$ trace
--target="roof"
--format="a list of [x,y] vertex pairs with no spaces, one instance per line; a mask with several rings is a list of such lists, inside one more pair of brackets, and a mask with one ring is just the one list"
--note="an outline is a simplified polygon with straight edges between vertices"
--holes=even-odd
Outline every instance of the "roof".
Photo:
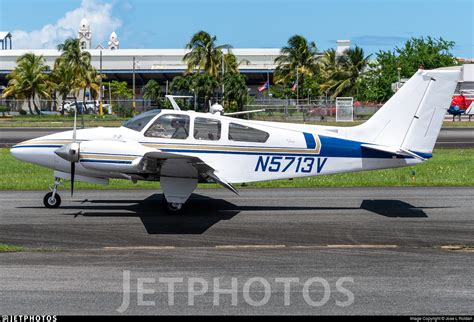
[[12,37],[11,33],[9,32],[4,31],[0,31],[0,40],[3,40],[8,37]]

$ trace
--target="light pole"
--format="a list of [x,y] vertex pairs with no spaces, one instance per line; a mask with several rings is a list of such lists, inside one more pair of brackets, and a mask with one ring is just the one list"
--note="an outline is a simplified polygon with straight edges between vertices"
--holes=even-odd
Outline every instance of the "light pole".
[[100,80],[99,97],[99,115],[102,116],[103,114],[102,97],[102,62],[102,50],[100,50]]
[[135,110],[136,105],[135,100],[135,60],[136,60],[135,56],[133,56],[133,60],[132,77],[132,85],[133,91],[132,102],[132,106],[134,112]]

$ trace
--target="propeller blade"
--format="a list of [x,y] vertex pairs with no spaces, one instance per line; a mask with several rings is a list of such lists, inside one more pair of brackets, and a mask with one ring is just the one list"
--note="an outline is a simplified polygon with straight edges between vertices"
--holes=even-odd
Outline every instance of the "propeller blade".
[[73,162],[71,162],[71,174],[70,172],[71,178],[71,198],[73,195],[74,189],[74,185],[75,169],[75,163]]

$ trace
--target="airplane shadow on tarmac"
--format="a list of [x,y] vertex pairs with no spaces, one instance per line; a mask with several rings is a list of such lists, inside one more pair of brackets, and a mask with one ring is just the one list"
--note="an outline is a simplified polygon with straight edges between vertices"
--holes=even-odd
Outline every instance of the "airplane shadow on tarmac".
[[85,200],[74,205],[64,205],[61,209],[79,211],[71,213],[63,213],[62,215],[90,217],[139,217],[143,224],[148,234],[201,234],[220,221],[229,220],[242,211],[286,211],[290,213],[294,211],[317,210],[358,210],[363,209],[382,216],[392,218],[428,218],[424,210],[434,207],[417,207],[399,200],[363,200],[360,207],[311,207],[305,206],[301,207],[295,206],[239,206],[223,199],[216,199],[194,193],[180,214],[166,214],[161,207],[162,194],[155,194],[143,200]]

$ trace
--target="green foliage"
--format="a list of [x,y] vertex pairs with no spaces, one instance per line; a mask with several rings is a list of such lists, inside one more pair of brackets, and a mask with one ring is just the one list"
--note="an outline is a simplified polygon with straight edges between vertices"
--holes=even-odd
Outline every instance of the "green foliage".
[[442,38],[420,37],[410,39],[405,43],[403,47],[397,47],[392,51],[379,51],[376,55],[376,60],[369,65],[368,72],[357,82],[356,99],[364,101],[374,101],[379,102],[388,100],[393,94],[391,85],[397,81],[399,71],[401,78],[409,78],[420,68],[429,69],[457,65],[458,63],[456,59],[450,52],[455,42],[445,40]]
[[112,109],[113,113],[120,117],[128,118],[133,117],[133,109],[129,107],[127,107],[117,103],[113,103],[112,105]]
[[[281,49],[281,55],[276,58],[275,61],[276,67],[274,75],[275,83],[286,87],[291,88],[298,78],[298,89],[303,95],[305,88],[305,79],[308,78],[315,77],[319,72],[317,49],[315,42],[308,42],[302,35],[295,35],[288,40],[288,44]],[[293,95],[293,93],[285,90],[283,91],[287,94]]]
[[32,53],[27,53],[17,58],[17,65],[13,71],[7,76],[8,82],[8,86],[3,92],[3,97],[8,97],[12,96],[21,99],[27,99],[30,113],[33,114],[31,106],[32,101],[37,114],[41,113],[35,102],[35,97],[38,96],[42,98],[50,98],[50,95],[48,85],[48,77],[46,73],[50,68],[45,63],[45,59],[41,55],[39,56]]
[[188,67],[187,72],[190,73],[196,69],[199,74],[202,70],[203,71],[213,77],[217,77],[221,70],[223,54],[222,49],[228,49],[232,47],[226,44],[224,45],[216,45],[217,36],[212,36],[208,33],[204,31],[200,31],[194,34],[189,42],[186,46],[186,49],[190,50],[183,58]]
[[228,107],[231,108],[235,106],[239,111],[243,110],[244,105],[247,103],[248,93],[248,88],[246,82],[246,77],[239,73],[226,73],[223,78],[223,82],[225,90],[225,99],[228,103]]
[[10,108],[6,106],[0,105],[0,114],[1,112],[3,117],[4,117],[6,112],[9,112],[10,110]]
[[112,98],[117,100],[120,99],[131,99],[133,96],[133,90],[128,88],[128,84],[124,81],[120,82],[114,80],[114,81],[109,82],[108,85],[110,87]]
[[161,89],[160,85],[154,80],[149,80],[143,89],[143,97],[146,99],[151,100],[152,104],[152,105],[157,106],[159,105],[161,96],[162,96]]
[[363,49],[357,46],[354,48],[347,49],[342,55],[336,55],[335,49],[328,50],[323,57],[322,61],[324,68],[324,80],[321,86],[321,90],[335,97],[340,96],[354,96],[356,89],[356,85],[359,78],[364,72],[368,65],[370,56],[365,56]]

